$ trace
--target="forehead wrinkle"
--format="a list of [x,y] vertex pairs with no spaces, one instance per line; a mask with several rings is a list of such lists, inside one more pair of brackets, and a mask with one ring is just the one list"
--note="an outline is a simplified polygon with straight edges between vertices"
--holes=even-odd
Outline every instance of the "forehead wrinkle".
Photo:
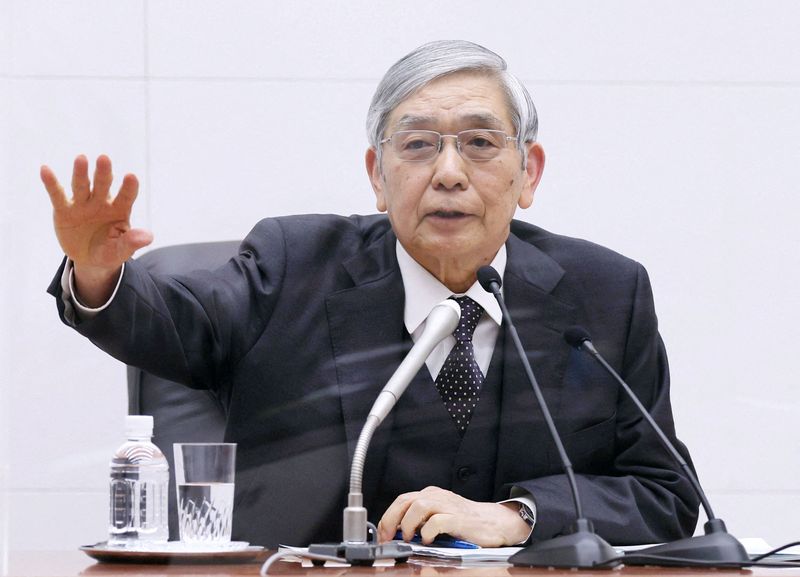
[[435,117],[429,116],[405,114],[395,123],[395,128],[401,129],[416,128],[420,126],[424,126],[434,124],[436,120]]
[[461,118],[477,128],[482,128],[505,129],[504,124],[502,120],[493,114],[487,113],[476,113],[465,116]]
[[[467,125],[473,128],[484,128],[504,130],[505,126],[503,121],[492,113],[471,113],[470,114],[460,115],[457,119],[457,123]],[[429,127],[437,124],[438,120],[435,116],[430,116],[406,114],[396,121],[395,125],[395,129],[401,130],[406,129],[413,129],[423,127]]]

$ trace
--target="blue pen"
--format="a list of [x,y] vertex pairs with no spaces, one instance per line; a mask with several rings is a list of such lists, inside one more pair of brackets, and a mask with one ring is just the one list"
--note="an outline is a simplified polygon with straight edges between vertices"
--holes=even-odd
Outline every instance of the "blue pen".
[[[466,549],[478,549],[480,546],[468,541],[457,539],[447,534],[439,534],[429,546],[438,547]],[[420,535],[416,532],[413,538],[412,537],[411,543],[422,544]],[[396,531],[395,540],[403,540],[402,531]]]

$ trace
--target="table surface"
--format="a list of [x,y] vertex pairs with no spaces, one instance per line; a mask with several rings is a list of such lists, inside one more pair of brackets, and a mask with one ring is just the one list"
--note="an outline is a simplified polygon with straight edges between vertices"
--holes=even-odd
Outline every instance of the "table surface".
[[[619,567],[612,570],[599,570],[587,571],[519,568],[502,565],[488,565],[467,567],[413,557],[408,563],[392,567],[330,567],[320,568],[302,565],[296,562],[280,561],[270,569],[270,575],[314,575],[321,577],[360,575],[379,575],[383,577],[406,576],[432,577],[447,575],[451,577],[535,576],[552,577],[604,576],[609,577],[688,577],[694,575],[702,575],[710,577],[800,577],[800,568],[771,569],[757,568],[746,570],[674,569],[640,567]],[[0,568],[0,574],[4,577],[71,577],[80,576],[103,577],[162,576],[223,576],[246,575],[259,576],[260,562],[229,564],[154,564],[98,563],[79,550],[50,552],[34,551],[12,551]],[[270,552],[265,552],[260,560],[265,559]]]

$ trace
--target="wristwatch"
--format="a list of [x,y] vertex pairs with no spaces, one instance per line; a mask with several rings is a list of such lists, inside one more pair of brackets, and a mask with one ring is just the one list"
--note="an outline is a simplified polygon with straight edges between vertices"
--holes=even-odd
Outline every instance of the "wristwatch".
[[527,523],[529,527],[533,527],[535,520],[535,516],[529,507],[525,504],[520,502],[520,506],[518,511],[521,518]]

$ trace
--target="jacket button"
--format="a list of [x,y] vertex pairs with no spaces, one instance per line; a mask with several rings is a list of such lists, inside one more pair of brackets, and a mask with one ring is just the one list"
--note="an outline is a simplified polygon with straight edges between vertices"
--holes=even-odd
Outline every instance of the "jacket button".
[[473,472],[471,468],[467,466],[463,466],[465,467],[460,467],[457,471],[457,478],[462,481],[466,481],[472,474]]

